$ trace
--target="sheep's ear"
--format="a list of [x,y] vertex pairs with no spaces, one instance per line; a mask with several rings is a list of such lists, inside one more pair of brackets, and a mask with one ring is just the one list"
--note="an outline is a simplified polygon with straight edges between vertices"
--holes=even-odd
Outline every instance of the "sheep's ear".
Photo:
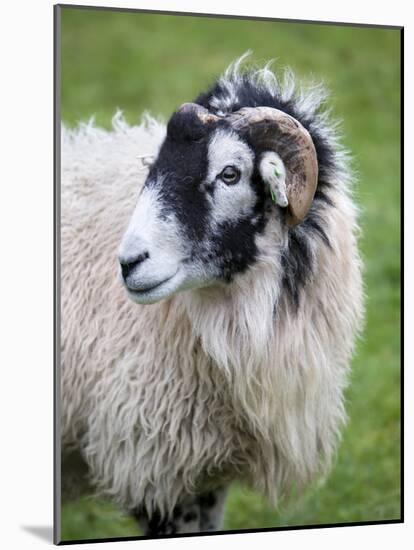
[[273,151],[267,151],[262,156],[259,163],[259,171],[264,182],[268,186],[271,197],[274,202],[281,207],[287,207],[289,203],[287,195],[286,182],[286,171],[284,163],[278,154]]

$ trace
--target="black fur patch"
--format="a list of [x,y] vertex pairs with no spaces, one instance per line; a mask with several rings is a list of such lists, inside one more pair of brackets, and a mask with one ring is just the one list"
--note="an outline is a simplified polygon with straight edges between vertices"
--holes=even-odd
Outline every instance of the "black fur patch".
[[177,530],[174,522],[162,516],[158,510],[155,510],[150,517],[146,513],[141,510],[135,510],[134,515],[139,522],[143,521],[146,523],[147,527],[144,534],[147,536],[153,536],[171,534],[175,534]]
[[197,132],[198,139],[190,139],[191,129],[191,119],[185,115],[184,121],[174,120],[181,117],[175,114],[168,125],[169,132],[161,148],[156,162],[151,169],[146,183],[149,187],[156,186],[162,201],[162,215],[174,214],[187,233],[189,238],[199,241],[203,239],[208,221],[210,206],[206,196],[200,186],[207,173],[207,164],[208,140],[209,132],[202,136]]
[[197,519],[198,517],[198,515],[196,511],[188,511],[183,517],[184,522],[187,523],[191,522]]
[[199,501],[201,507],[206,508],[211,508],[215,505],[217,501],[214,492],[210,492],[204,494],[200,496]]
[[179,519],[182,515],[183,511],[181,506],[179,505],[178,505],[174,508],[173,513],[173,518],[175,519]]
[[167,134],[173,141],[185,141],[190,142],[199,140],[207,136],[209,131],[209,125],[204,124],[196,114],[192,111],[188,111],[184,112],[180,111],[173,114],[168,123],[167,128]]
[[288,245],[282,254],[283,284],[285,288],[288,292],[296,309],[299,305],[299,295],[300,291],[311,277],[313,272],[313,264],[311,251],[308,238],[297,231],[290,231],[288,238]]
[[222,277],[225,281],[230,282],[235,274],[244,272],[247,268],[255,262],[257,255],[257,249],[254,238],[257,232],[257,228],[253,226],[250,218],[236,223],[230,223],[226,222],[220,225],[218,232],[212,239],[215,256],[218,265],[221,271]]

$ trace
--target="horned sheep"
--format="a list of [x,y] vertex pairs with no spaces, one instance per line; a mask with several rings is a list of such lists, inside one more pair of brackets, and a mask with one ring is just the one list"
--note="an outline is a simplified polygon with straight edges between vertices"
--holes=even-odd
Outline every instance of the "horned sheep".
[[[63,128],[61,162],[61,417],[63,486],[80,484],[81,463],[91,484],[136,516],[146,535],[220,530],[227,488],[236,479],[260,492],[274,503],[294,490],[302,489],[328,471],[346,417],[343,395],[356,335],[361,325],[363,308],[360,259],[357,246],[357,211],[351,193],[352,176],[347,157],[337,138],[336,129],[323,109],[325,98],[322,87],[299,87],[288,70],[279,81],[270,68],[246,69],[236,61],[209,90],[177,110],[166,125],[148,117],[138,126],[130,126],[118,114],[110,132],[87,123],[74,130]],[[151,166],[142,165],[142,157],[152,157]]]

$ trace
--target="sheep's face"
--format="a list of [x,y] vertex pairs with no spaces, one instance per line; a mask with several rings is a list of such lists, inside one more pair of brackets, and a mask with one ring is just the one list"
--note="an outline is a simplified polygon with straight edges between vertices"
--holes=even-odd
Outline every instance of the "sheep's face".
[[119,256],[123,280],[130,297],[138,303],[153,303],[180,290],[229,283],[236,274],[244,272],[257,260],[256,236],[264,230],[266,194],[257,169],[254,151],[241,136],[223,121],[203,125],[192,113],[184,115],[175,113],[169,122],[166,137],[157,158],[151,168],[126,232],[121,243]]

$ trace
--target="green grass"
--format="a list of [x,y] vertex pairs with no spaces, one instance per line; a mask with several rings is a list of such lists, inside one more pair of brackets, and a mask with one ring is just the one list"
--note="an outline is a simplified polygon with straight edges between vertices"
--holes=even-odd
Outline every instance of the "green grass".
[[[205,18],[79,10],[64,8],[62,16],[62,119],[70,126],[95,114],[97,123],[107,127],[117,107],[121,108],[130,123],[135,123],[145,110],[165,117],[182,102],[191,100],[204,88],[236,57],[251,48],[258,63],[276,57],[276,66],[290,66],[300,75],[325,82],[331,90],[333,111],[343,122],[342,129],[346,146],[351,150],[359,177],[356,193],[362,212],[361,246],[364,258],[367,301],[366,328],[354,359],[351,383],[347,395],[349,420],[333,471],[324,486],[313,488],[299,501],[277,510],[268,506],[260,496],[237,486],[232,489],[225,519],[225,529],[398,519],[400,515],[400,165],[399,31],[390,30]],[[76,503],[64,504],[62,512],[62,536],[64,540],[134,535],[138,533],[134,522],[107,503],[92,498]]]

